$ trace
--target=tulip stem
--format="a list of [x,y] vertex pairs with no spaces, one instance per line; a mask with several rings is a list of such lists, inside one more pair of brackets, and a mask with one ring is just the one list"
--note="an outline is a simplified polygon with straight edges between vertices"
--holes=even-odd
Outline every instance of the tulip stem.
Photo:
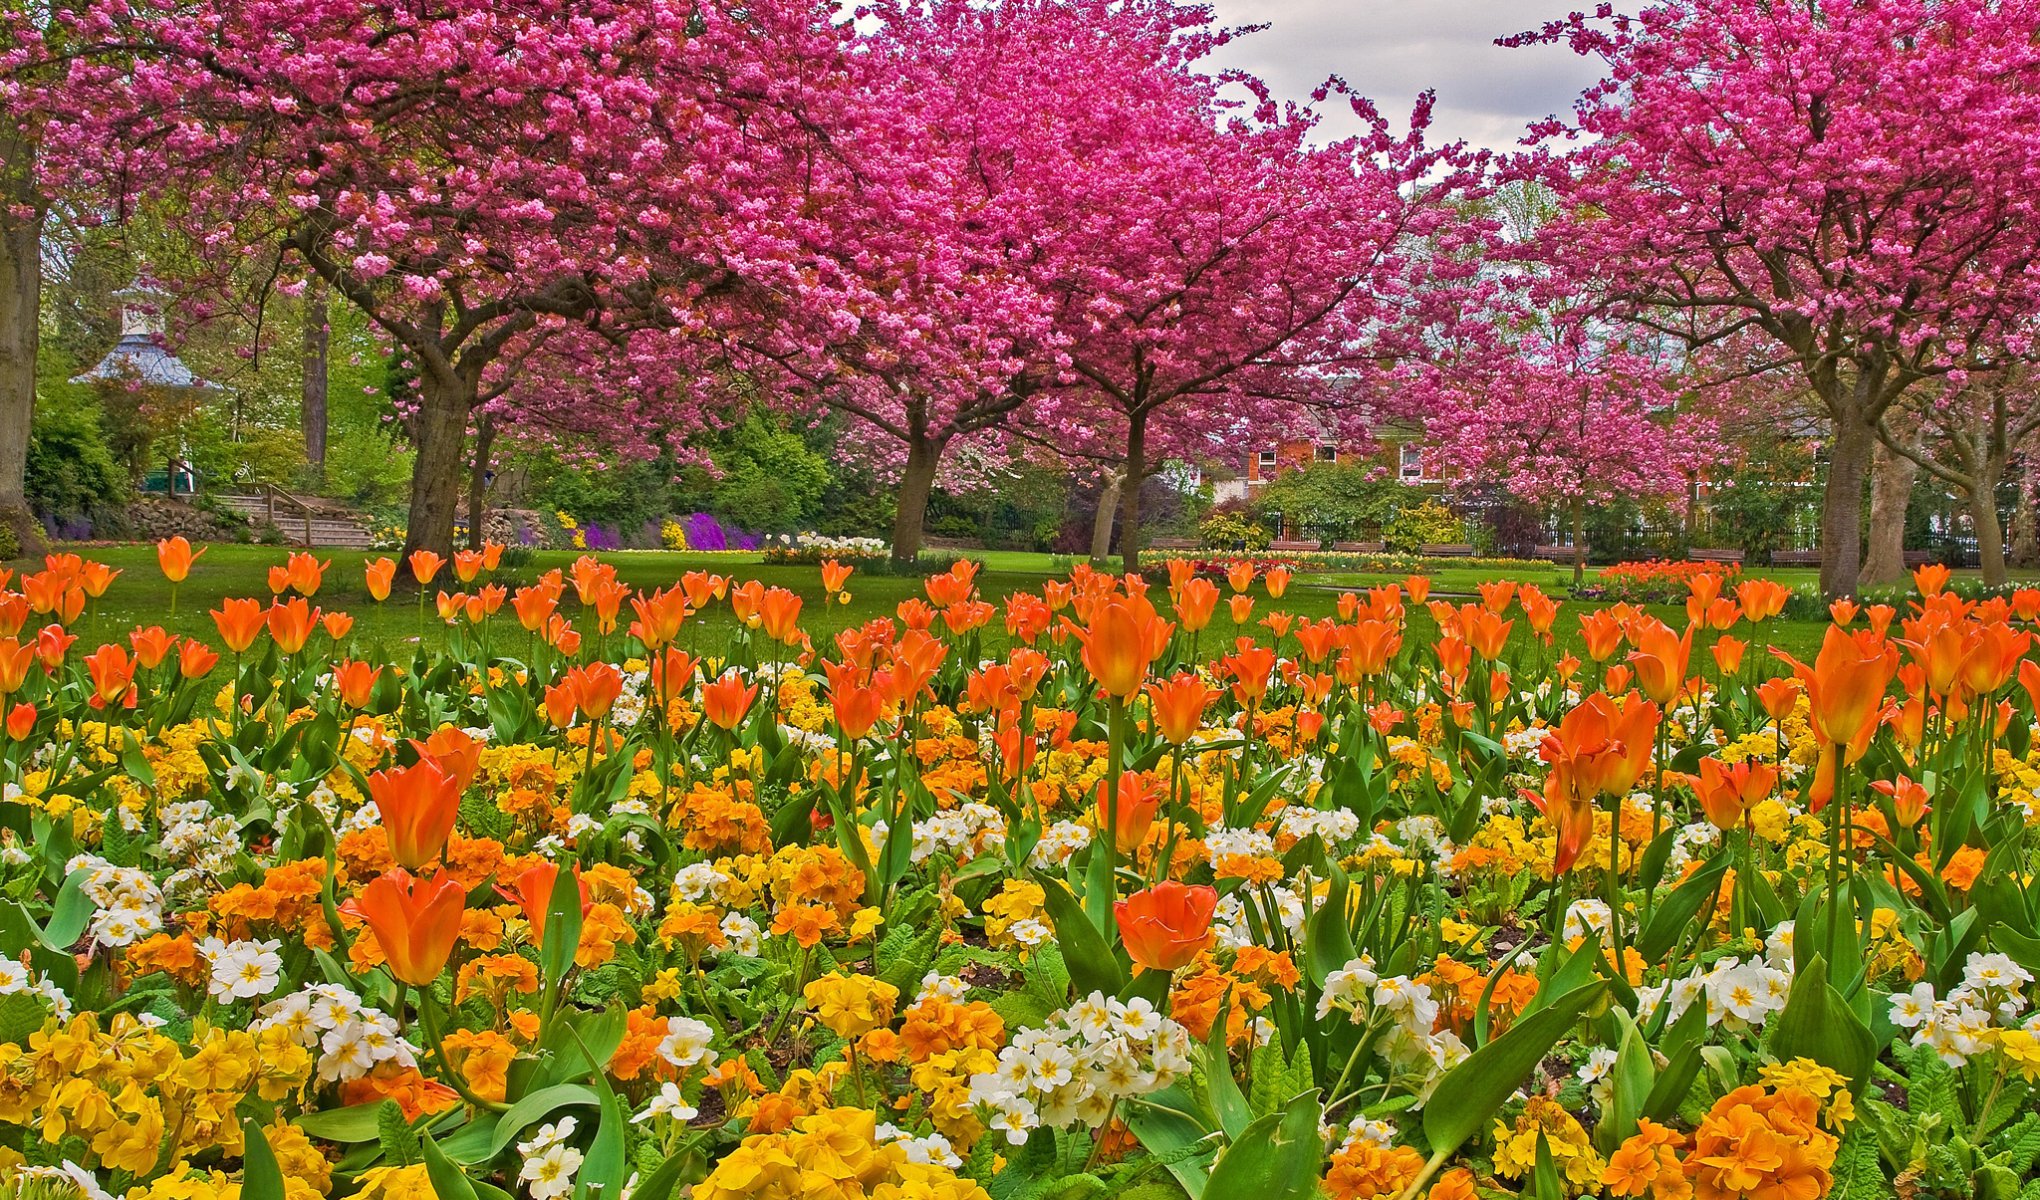
[[444,1047],[436,1011],[427,989],[421,989],[419,1001],[420,1020],[430,1048],[449,1084],[464,1101],[477,1109],[501,1113],[509,1110],[509,1104],[485,1099],[473,1092],[462,1075],[452,1064]]

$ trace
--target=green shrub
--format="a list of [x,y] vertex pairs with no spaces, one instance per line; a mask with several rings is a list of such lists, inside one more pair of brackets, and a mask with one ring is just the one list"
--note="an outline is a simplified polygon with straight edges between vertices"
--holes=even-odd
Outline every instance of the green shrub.
[[1267,549],[1272,541],[1272,535],[1266,527],[1236,510],[1220,509],[1207,516],[1199,528],[1202,541],[1208,548],[1238,551],[1258,551]]
[[1467,542],[1467,532],[1465,522],[1437,500],[1428,499],[1421,503],[1401,507],[1384,527],[1382,539],[1390,551],[1415,552],[1427,544],[1457,544]]

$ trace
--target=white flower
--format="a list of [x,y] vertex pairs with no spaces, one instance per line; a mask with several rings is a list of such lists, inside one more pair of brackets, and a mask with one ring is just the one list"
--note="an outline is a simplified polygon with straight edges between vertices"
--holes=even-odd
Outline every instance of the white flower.
[[1936,1002],[1932,985],[1921,981],[1910,992],[1893,994],[1890,999],[1890,1018],[1894,1025],[1908,1029],[1915,1029],[1932,1018]]
[[198,948],[212,967],[208,990],[214,998],[223,1002],[267,996],[278,987],[283,964],[279,955],[280,941],[272,940],[259,942],[245,941],[223,944],[218,939],[208,938]]
[[645,1110],[632,1118],[632,1123],[640,1123],[662,1116],[681,1122],[692,1120],[698,1113],[696,1108],[686,1103],[680,1089],[676,1083],[668,1081],[662,1084],[660,1092],[652,1098]]
[[519,1174],[519,1179],[526,1183],[533,1200],[556,1200],[573,1192],[576,1174],[584,1161],[582,1152],[570,1145],[554,1144],[538,1156],[527,1158]]
[[577,1129],[578,1119],[572,1116],[567,1116],[555,1123],[541,1124],[529,1139],[518,1144],[518,1152],[528,1158],[538,1155],[569,1140]]
[[668,1033],[657,1048],[661,1057],[674,1066],[684,1069],[714,1061],[715,1051],[709,1046],[714,1033],[706,1023],[692,1018],[675,1016],[668,1020]]

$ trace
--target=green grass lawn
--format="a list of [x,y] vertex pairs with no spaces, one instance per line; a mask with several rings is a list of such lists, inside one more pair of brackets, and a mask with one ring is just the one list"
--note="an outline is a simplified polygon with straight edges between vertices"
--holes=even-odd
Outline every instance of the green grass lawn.
[[[225,596],[268,596],[267,569],[284,561],[290,548],[223,544],[209,548],[180,590],[173,615],[170,586],[157,567],[153,545],[79,546],[75,550],[121,569],[123,574],[77,629],[88,644],[111,639],[138,625],[161,624],[172,632],[218,640],[208,612]],[[921,579],[860,573],[852,579],[850,604],[827,603],[814,567],[765,565],[756,553],[637,551],[605,555],[624,581],[641,588],[667,587],[687,571],[705,569],[795,590],[804,597],[803,626],[819,644],[841,629],[892,613],[901,600],[921,594]],[[421,631],[416,594],[400,592],[380,605],[367,594],[362,567],[375,552],[321,550],[319,558],[332,561],[316,603],[354,615],[358,652],[369,653],[414,639]],[[1401,573],[1331,572],[1299,575],[1279,604],[1259,592],[1253,623],[1276,607],[1310,619],[1332,615],[1340,592],[1400,580]],[[1043,580],[1066,572],[1069,558],[1023,552],[995,551],[981,554],[980,594],[997,603],[1016,590],[1037,590]],[[1444,567],[1431,571],[1435,596],[1470,596],[1482,580],[1506,577],[1534,583],[1561,597],[1570,585],[1570,569],[1541,567],[1517,573],[1466,567]],[[1816,647],[1824,627],[1817,622],[1773,620],[1765,625],[1757,644],[1773,643],[1803,657]],[[578,555],[573,551],[540,551],[529,564],[499,571],[494,580],[514,589],[553,567],[567,567]],[[724,607],[695,622],[686,638],[701,650],[713,650],[727,638],[733,621]],[[1591,601],[1566,601],[1557,626],[1559,649],[1579,651],[1575,614],[1597,606]],[[1207,652],[1224,648],[1239,633],[1223,601],[1202,640]],[[1435,636],[1435,624],[1421,607],[1409,613],[1409,637],[1423,640]],[[1761,572],[1788,583],[1811,583],[1816,574],[1803,568]],[[524,638],[507,606],[498,618],[499,637]],[[995,652],[1004,645],[1003,625],[987,629],[986,650]],[[581,620],[570,592],[564,610],[592,637],[593,619]],[[436,637],[437,621],[428,599],[423,629]],[[1679,609],[1658,609],[1666,620],[1684,620]],[[438,582],[455,591],[449,565]],[[1530,634],[1519,622],[1515,637],[1526,642]],[[1265,639],[1266,630],[1254,623],[1250,630]]]

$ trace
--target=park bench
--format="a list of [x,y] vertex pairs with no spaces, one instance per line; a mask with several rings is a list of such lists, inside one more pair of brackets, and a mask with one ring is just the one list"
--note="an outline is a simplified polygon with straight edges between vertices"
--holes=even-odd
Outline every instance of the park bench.
[[1712,562],[1741,565],[1744,561],[1745,557],[1743,550],[1731,548],[1690,548],[1686,555],[1687,560],[1693,562]]
[[1385,552],[1385,543],[1381,542],[1355,541],[1337,541],[1332,544],[1332,549],[1336,552],[1358,554],[1379,554]]
[[[1575,548],[1571,546],[1555,545],[1540,545],[1533,548],[1530,556],[1534,559],[1569,563],[1575,560]],[[1587,556],[1591,556],[1591,547],[1587,547],[1583,550]]]
[[1185,538],[1156,538],[1149,543],[1149,548],[1155,550],[1178,551],[1187,551],[1199,549],[1197,540]]
[[1773,550],[1770,555],[1770,561],[1772,566],[1820,566],[1824,557],[1820,549],[1813,550]]
[[1474,557],[1476,547],[1467,543],[1451,543],[1447,544],[1423,544],[1420,549],[1422,556],[1449,558]]
[[1270,550],[1276,552],[1315,552],[1321,547],[1317,541],[1288,539],[1271,541]]
[[1938,552],[1931,550],[1905,550],[1902,557],[1904,565],[1908,568],[1913,568],[1934,563],[1940,560],[1940,556]]

